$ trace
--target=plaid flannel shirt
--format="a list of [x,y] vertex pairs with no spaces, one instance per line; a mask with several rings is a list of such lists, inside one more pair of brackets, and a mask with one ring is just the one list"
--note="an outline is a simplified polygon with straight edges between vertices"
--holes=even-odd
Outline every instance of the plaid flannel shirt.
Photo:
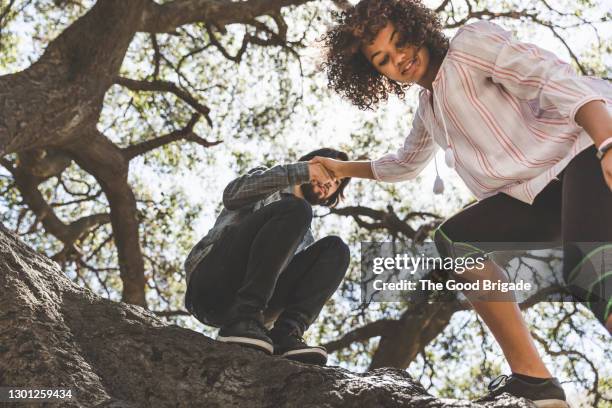
[[[186,281],[189,282],[192,273],[210,251],[213,245],[227,228],[239,223],[250,214],[266,205],[281,199],[283,194],[293,194],[293,186],[309,182],[309,171],[307,162],[298,162],[290,164],[280,165],[269,168],[262,166],[251,169],[248,173],[237,178],[228,184],[223,193],[223,203],[224,207],[211,230],[192,248],[184,263],[184,268],[186,272]],[[295,251],[296,254],[315,242],[310,227]]]

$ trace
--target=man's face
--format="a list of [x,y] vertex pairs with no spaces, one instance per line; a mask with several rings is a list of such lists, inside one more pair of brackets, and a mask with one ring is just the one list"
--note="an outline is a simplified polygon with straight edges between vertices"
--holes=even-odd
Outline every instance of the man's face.
[[312,205],[320,205],[336,192],[340,184],[340,180],[328,183],[326,185],[322,185],[317,183],[308,183],[300,185],[301,190],[305,200],[309,202]]

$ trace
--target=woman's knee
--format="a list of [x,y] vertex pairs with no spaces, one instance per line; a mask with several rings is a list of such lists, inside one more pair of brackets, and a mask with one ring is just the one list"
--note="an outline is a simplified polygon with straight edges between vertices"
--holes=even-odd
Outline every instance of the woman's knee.
[[584,243],[564,244],[563,259],[563,276],[568,289],[577,300],[585,303],[595,314],[600,321],[605,322],[611,310],[606,310],[611,301],[609,296],[612,291],[612,275],[608,274],[608,268],[606,268],[606,261],[612,253],[612,248],[606,244],[594,243]]
[[433,239],[438,253],[441,258],[450,257],[452,256],[452,248],[453,242],[451,238],[449,237],[447,232],[448,228],[447,221],[437,228],[434,232],[434,237]]

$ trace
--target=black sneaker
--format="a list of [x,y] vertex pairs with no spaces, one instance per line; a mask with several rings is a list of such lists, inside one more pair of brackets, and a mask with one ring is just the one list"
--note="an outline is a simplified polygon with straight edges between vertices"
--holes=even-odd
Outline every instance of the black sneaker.
[[268,354],[273,354],[273,345],[272,340],[268,337],[267,332],[262,322],[255,318],[248,318],[246,319],[238,320],[226,326],[221,327],[217,337],[218,341],[238,344],[266,352]]
[[273,341],[274,347],[274,354],[293,360],[309,364],[321,365],[325,365],[327,361],[327,352],[325,348],[321,346],[309,346],[303,339],[300,332],[297,328],[288,329],[284,327],[280,328],[274,327],[270,332],[270,337]]
[[500,375],[491,382],[488,387],[489,393],[482,397],[475,400],[474,402],[486,402],[493,401],[503,393],[507,393],[513,396],[525,398],[532,401],[537,408],[569,408],[566,399],[564,391],[559,382],[556,378],[551,378],[537,384],[529,383],[515,376]]

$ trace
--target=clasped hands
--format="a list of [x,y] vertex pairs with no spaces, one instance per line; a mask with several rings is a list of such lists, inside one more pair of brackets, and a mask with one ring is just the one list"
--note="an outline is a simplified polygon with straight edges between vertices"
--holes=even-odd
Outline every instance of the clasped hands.
[[342,171],[342,167],[343,161],[330,158],[317,156],[312,159],[308,162],[308,166],[309,170],[311,183],[329,187],[338,181],[343,178]]

